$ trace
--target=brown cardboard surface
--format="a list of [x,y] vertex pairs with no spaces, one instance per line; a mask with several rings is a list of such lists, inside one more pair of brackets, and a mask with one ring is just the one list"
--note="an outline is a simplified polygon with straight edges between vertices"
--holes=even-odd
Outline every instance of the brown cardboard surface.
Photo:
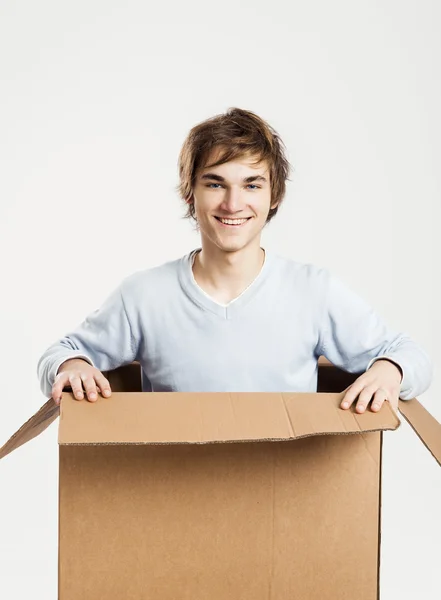
[[4,457],[11,452],[40,434],[58,417],[61,408],[50,399],[27,421],[22,425],[18,431],[14,433],[11,437],[0,449],[0,459]]
[[380,432],[359,435],[310,437],[288,442],[253,442],[237,444],[104,446],[60,446],[60,600],[89,600],[93,598],[140,600],[289,600],[295,598],[313,600],[377,600],[380,449]]
[[63,393],[59,431],[59,444],[140,444],[201,443],[270,440],[289,440],[313,435],[354,433],[396,429],[400,422],[388,404],[378,414],[368,411],[360,415],[353,410],[342,410],[339,406],[343,394],[255,393],[132,393],[114,392],[109,399],[100,397],[94,404],[84,400],[78,401],[69,393]]
[[[398,407],[400,412],[418,436],[422,442],[441,466],[441,425],[421,404],[415,397],[413,400],[399,401]],[[349,373],[337,368],[324,357],[320,357],[318,363],[319,367],[318,374],[318,392],[337,392],[345,389],[352,384],[359,374]]]
[[[400,420],[387,402],[378,413],[340,410],[341,392],[357,377],[321,363],[319,368],[319,394],[268,393],[140,393],[140,365],[133,363],[108,374],[114,393],[93,403],[75,400],[71,393],[64,392],[60,409],[51,399],[10,438],[0,451],[0,458],[39,434],[59,415],[59,600],[87,600],[94,598],[137,600],[290,600],[297,598],[312,600],[378,600],[381,524],[381,454],[383,430],[397,429]],[[400,402],[401,412],[439,461],[440,455],[440,425],[416,400]]]
[[421,440],[441,466],[441,425],[416,399],[412,399],[411,401],[399,401],[399,409],[401,413],[417,434]]
[[[441,426],[421,405],[416,399],[411,401],[401,401],[399,407],[401,412],[416,432],[422,441],[440,464],[441,448],[440,450]],[[0,449],[0,459],[36,436],[47,428],[58,416],[60,410],[50,398],[39,410],[36,414],[29,419]],[[319,358],[318,388],[319,392],[340,392],[353,382],[358,374],[347,373],[335,367],[323,357]],[[135,362],[106,373],[114,390],[129,390],[133,393],[141,390],[140,364]],[[368,430],[366,426],[366,419],[372,416],[365,412],[362,428]],[[382,414],[388,405],[384,405],[379,414]]]
[[140,362],[135,361],[127,365],[122,366],[117,369],[111,371],[103,372],[104,375],[108,380],[113,391],[135,392],[142,391],[141,369]]
[[318,371],[317,392],[341,392],[351,385],[360,374],[361,373],[350,373],[337,368],[326,359],[324,357],[320,357],[318,361]]

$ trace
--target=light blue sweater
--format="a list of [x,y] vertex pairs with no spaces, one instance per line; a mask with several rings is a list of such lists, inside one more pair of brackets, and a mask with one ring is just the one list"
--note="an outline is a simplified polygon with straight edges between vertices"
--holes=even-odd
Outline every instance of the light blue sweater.
[[391,331],[380,318],[366,303],[326,270],[275,255],[267,251],[262,270],[252,284],[236,299],[224,306],[211,299],[197,284],[193,276],[192,265],[197,249],[182,258],[127,276],[97,311],[92,312],[79,327],[49,347],[38,362],[38,374],[43,394],[49,398],[58,367],[68,358],[82,357],[103,372],[137,360],[142,364],[143,391],[230,391],[315,392],[317,383],[317,358],[322,354],[335,365],[351,372],[363,372],[379,357],[391,358],[403,370],[400,398],[409,399],[424,392],[431,383],[432,367],[426,353],[406,335]]

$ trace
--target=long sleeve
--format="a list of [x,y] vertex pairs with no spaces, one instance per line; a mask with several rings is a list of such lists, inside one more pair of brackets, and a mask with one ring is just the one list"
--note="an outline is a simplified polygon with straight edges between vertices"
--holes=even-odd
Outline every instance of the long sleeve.
[[133,335],[123,299],[122,286],[118,286],[105,301],[101,307],[93,312],[73,331],[50,346],[39,359],[37,367],[37,372],[42,392],[46,397],[50,397],[52,388],[59,366],[68,359],[75,358],[83,358],[101,371],[111,370],[135,360],[137,352],[137,343]]
[[432,377],[432,364],[426,353],[405,333],[397,333],[388,328],[377,313],[362,299],[333,276],[327,273],[327,281],[325,286],[323,314],[320,326],[319,352],[337,366],[349,372],[360,373],[365,371],[378,359],[387,358],[399,365],[403,373],[400,391],[400,398],[406,401],[424,392],[429,387]]

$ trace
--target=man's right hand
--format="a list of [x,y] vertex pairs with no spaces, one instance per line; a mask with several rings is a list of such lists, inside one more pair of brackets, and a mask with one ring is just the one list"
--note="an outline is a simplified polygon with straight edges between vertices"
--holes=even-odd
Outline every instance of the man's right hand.
[[76,400],[81,400],[86,392],[86,399],[90,401],[96,401],[98,390],[105,397],[110,397],[111,391],[109,382],[100,371],[84,360],[75,358],[66,360],[59,368],[52,389],[52,397],[56,404],[60,404],[63,388],[70,385],[73,393]]

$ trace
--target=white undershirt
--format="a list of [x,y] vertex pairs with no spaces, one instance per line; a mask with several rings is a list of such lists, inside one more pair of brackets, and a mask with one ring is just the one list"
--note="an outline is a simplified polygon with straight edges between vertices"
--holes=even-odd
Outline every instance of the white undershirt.
[[[213,298],[202,289],[197,282],[194,277],[193,271],[193,267],[196,256],[200,251],[199,249],[194,251],[191,258],[191,274],[194,282],[204,295],[214,302],[215,302],[220,306],[224,307],[228,307],[243,295],[254,283],[258,278],[261,272],[260,271],[256,277],[241,293],[241,294],[227,303],[222,303]],[[262,270],[266,257],[266,253],[264,253],[264,261],[261,269]]]

